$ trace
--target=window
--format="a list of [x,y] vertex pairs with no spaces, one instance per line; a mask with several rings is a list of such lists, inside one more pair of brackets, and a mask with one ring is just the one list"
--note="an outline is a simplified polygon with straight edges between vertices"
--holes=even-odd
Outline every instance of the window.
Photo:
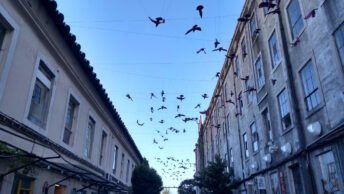
[[265,82],[264,73],[263,66],[262,62],[261,57],[259,57],[255,65],[256,69],[256,74],[258,86],[260,88],[264,86]]
[[248,144],[247,133],[245,133],[243,134],[243,138],[245,153],[245,158],[248,158],[249,156]]
[[292,165],[291,169],[293,180],[294,185],[294,189],[295,193],[302,194],[304,194],[302,184],[302,179],[300,171],[300,168],[298,164],[293,166]]
[[104,157],[105,155],[106,145],[107,139],[107,135],[105,131],[102,132],[101,143],[100,152],[99,165],[101,165]]
[[337,194],[341,193],[339,185],[338,173],[337,171],[333,153],[334,152],[330,151],[323,154],[318,157],[321,169],[322,176],[321,177],[322,186],[324,193],[330,193]]
[[23,176],[21,176],[17,175],[14,180],[14,185],[12,193],[21,194],[30,194],[34,191],[33,190],[34,179],[29,177]]
[[272,193],[275,194],[281,194],[279,179],[277,172],[274,173],[273,172],[270,176],[271,180],[271,185]]
[[257,152],[259,148],[259,138],[257,130],[255,123],[254,121],[250,126],[252,141],[253,152]]
[[116,172],[117,163],[118,153],[118,146],[115,145],[114,150],[113,162],[112,167],[112,171],[114,175]]
[[280,111],[283,128],[284,129],[288,129],[291,125],[291,119],[289,110],[288,95],[286,89],[285,89],[278,95],[278,99]]
[[6,28],[0,23],[0,53],[2,50],[2,43],[3,43],[6,32]]
[[242,56],[243,60],[244,60],[248,53],[247,54],[245,39],[244,37],[241,42],[241,48]]
[[263,122],[264,128],[267,133],[268,139],[269,141],[273,141],[273,137],[272,130],[270,124],[270,116],[268,110],[269,109],[265,109],[262,113]]
[[237,76],[241,75],[240,74],[240,66],[239,57],[236,57],[235,62],[235,67],[237,68],[235,68]]
[[251,18],[250,23],[251,34],[252,38],[255,38],[256,37],[256,33],[257,27],[256,18],[254,14],[253,14]]
[[130,164],[130,160],[127,160],[127,164],[126,173],[126,182],[128,182],[129,178],[129,172]]
[[123,175],[124,161],[125,155],[123,152],[122,155],[120,167],[121,167],[120,172],[120,179],[122,179]]
[[91,158],[91,154],[93,142],[95,127],[95,122],[93,118],[91,117],[89,117],[88,124],[88,128],[87,126],[86,132],[85,143],[84,156],[88,158]]
[[292,39],[294,39],[299,36],[304,25],[303,17],[302,16],[299,1],[297,0],[291,0],[287,8],[289,23],[291,29]]
[[[248,103],[251,103],[253,100],[253,92],[249,91],[245,93],[247,94],[246,95]],[[249,82],[249,80],[245,80],[245,89],[248,90],[250,89]]]
[[39,67],[37,73],[31,100],[30,108],[28,116],[28,118],[30,121],[43,128],[45,127],[48,110],[48,106],[49,107],[53,84],[52,85],[54,76],[52,72],[46,66],[43,61],[40,61]]
[[307,110],[309,111],[313,110],[316,106],[320,104],[320,95],[316,79],[314,70],[311,61],[310,61],[302,68],[301,73],[305,97],[305,101],[307,105]]
[[72,140],[74,135],[73,124],[75,122],[73,122],[76,118],[76,111],[79,105],[79,104],[75,99],[73,96],[70,96],[65,120],[65,124],[63,138],[63,142],[69,145],[73,145],[72,144],[71,138]]
[[281,56],[280,51],[277,40],[276,33],[275,31],[274,31],[269,40],[269,47],[271,58],[272,68],[276,67],[281,61]]
[[241,92],[238,97],[239,103],[239,109],[241,115],[242,113],[243,107],[243,103],[242,94]]
[[336,31],[334,35],[335,37],[337,47],[340,57],[342,64],[344,64],[344,24],[342,24],[337,31]]

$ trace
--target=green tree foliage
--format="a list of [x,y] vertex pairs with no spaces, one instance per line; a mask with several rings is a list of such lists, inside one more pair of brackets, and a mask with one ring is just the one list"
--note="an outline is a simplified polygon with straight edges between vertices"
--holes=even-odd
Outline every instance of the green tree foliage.
[[195,183],[194,179],[185,179],[187,180],[183,180],[178,188],[178,194],[196,194],[196,191],[194,189]]
[[230,169],[229,172],[226,172],[226,161],[221,159],[219,155],[215,155],[215,161],[209,162],[208,166],[201,171],[199,176],[195,176],[195,181],[196,185],[197,185],[205,191],[205,193],[214,194],[233,194],[232,190],[236,188],[238,182],[239,181],[235,179],[233,169]]
[[158,175],[155,169],[149,167],[148,160],[144,159],[143,163],[139,165],[136,166],[133,172],[131,180],[132,186],[132,193],[135,194],[160,194],[160,191],[163,189],[162,186],[163,185],[161,177]]

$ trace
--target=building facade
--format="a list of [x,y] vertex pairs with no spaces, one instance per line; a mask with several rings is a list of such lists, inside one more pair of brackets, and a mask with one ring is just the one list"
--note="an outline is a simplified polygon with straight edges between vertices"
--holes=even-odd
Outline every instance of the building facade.
[[234,169],[235,176],[242,181],[236,193],[276,193],[280,194],[293,193],[315,193],[320,194],[331,193],[335,194],[344,193],[344,146],[344,29],[344,0],[323,0],[305,1],[301,0],[265,1],[276,5],[269,9],[258,6],[264,1],[258,0],[246,0],[231,43],[205,119],[200,126],[198,142],[195,149],[196,155],[204,155],[196,158],[196,164],[202,163],[206,164],[214,159],[216,153],[227,161],[229,167]]
[[80,45],[75,42],[76,37],[70,33],[70,27],[64,23],[63,15],[57,11],[57,6],[55,0],[1,0],[0,5],[0,153],[0,193],[7,194],[60,194],[81,193],[85,194],[102,193],[128,193],[133,168],[142,162],[142,156],[100,82],[81,49]]

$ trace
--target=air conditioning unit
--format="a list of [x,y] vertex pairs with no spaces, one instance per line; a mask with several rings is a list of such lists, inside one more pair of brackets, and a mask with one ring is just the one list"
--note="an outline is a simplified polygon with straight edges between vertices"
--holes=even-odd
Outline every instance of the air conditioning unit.
[[281,146],[281,150],[283,153],[290,154],[292,153],[292,146],[289,142]]

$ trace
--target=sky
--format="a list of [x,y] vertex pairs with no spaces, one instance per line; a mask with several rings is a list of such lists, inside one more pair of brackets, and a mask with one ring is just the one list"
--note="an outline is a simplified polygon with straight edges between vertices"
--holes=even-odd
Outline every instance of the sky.
[[[214,52],[214,40],[218,39],[221,47],[228,49],[233,34],[243,5],[244,0],[57,0],[59,11],[64,14],[65,21],[71,28],[71,32],[76,35],[78,42],[101,82],[129,131],[141,153],[148,160],[151,167],[155,168],[163,180],[164,186],[178,186],[182,180],[194,177],[195,159],[194,150],[198,134],[198,125],[196,121],[183,122],[181,118],[174,118],[179,113],[191,118],[198,118],[202,115],[198,112],[206,110],[209,104],[210,98],[203,99],[201,95],[205,93],[211,97],[217,82],[216,73],[220,71],[225,60],[226,52]],[[165,22],[157,27],[147,18],[161,17],[165,18]],[[172,157],[180,162],[189,169],[180,169],[178,162],[169,161],[165,167],[160,161],[167,161],[167,157]],[[201,31],[191,32],[185,36],[185,32],[196,24],[201,27]],[[204,6],[202,19],[195,8],[199,5]],[[166,102],[162,101],[161,93],[162,89],[165,93]],[[175,98],[182,94],[186,98],[182,101]],[[205,48],[206,53],[195,53],[201,48]],[[162,106],[166,106],[167,110],[157,110]],[[149,99],[152,92],[157,98]],[[130,94],[132,101],[127,98],[125,94]],[[137,121],[145,124],[142,126],[137,125]],[[195,108],[197,104],[201,104],[201,108]],[[175,128],[180,133],[172,133]],[[150,113],[153,106],[154,112]],[[193,164],[188,166],[188,161]],[[153,143],[154,139],[158,144]],[[164,119],[164,123],[159,122]]]

